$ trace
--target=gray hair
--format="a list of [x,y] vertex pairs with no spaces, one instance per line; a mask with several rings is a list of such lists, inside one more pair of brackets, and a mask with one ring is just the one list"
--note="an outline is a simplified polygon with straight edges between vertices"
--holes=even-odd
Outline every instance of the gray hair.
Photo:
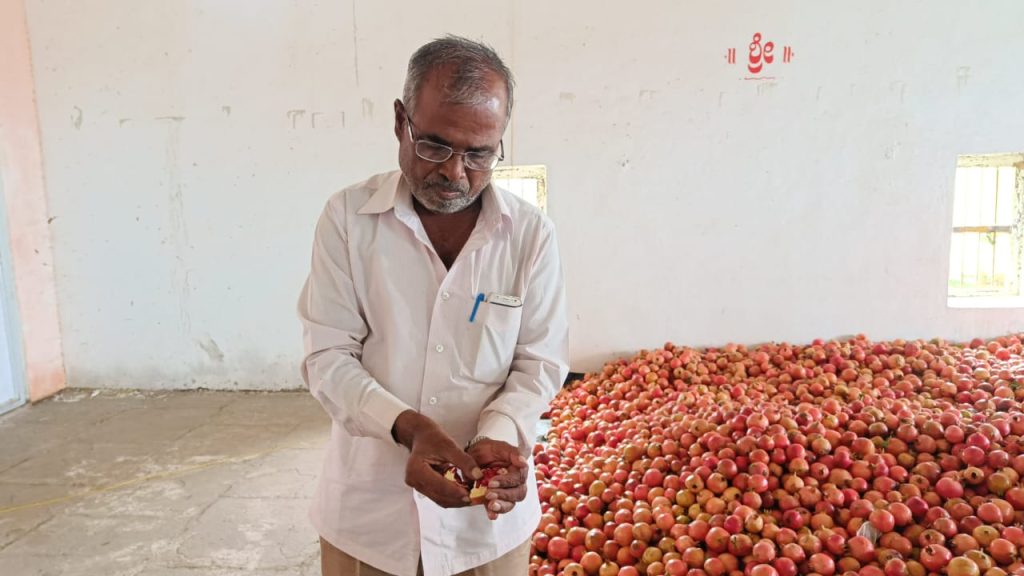
[[488,87],[489,74],[496,74],[503,79],[506,87],[506,120],[510,117],[513,104],[513,94],[514,80],[511,72],[493,48],[483,43],[452,35],[445,35],[422,46],[410,58],[403,94],[404,105],[410,112],[414,111],[416,99],[423,82],[430,72],[442,66],[455,64],[454,70],[444,98],[447,103],[463,105],[479,105],[486,101],[485,91]]

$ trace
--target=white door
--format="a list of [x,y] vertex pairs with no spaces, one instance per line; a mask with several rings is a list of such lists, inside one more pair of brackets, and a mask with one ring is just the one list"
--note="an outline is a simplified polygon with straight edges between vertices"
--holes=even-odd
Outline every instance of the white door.
[[17,316],[14,306],[14,286],[10,275],[12,270],[8,242],[7,219],[4,207],[3,180],[0,176],[0,414],[18,406],[24,402],[24,387],[20,365],[20,350],[14,329]]

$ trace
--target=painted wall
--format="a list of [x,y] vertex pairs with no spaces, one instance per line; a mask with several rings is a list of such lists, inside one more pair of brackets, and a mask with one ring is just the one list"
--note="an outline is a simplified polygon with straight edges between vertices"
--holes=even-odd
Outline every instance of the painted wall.
[[[1020,73],[1024,5],[1014,0],[867,2],[646,2],[640,10],[622,3],[524,1],[513,3],[367,1],[150,3],[110,0],[85,2],[28,0],[56,254],[61,315],[70,382],[77,386],[277,388],[297,386],[300,343],[293,307],[307,267],[313,223],[327,196],[343,186],[396,165],[390,102],[400,94],[407,57],[422,42],[448,31],[486,39],[507,57],[519,80],[515,118],[506,142],[511,162],[549,166],[549,211],[559,229],[571,293],[573,369],[592,369],[605,358],[670,340],[690,344],[810,339],[865,332],[877,338],[994,335],[1024,328],[1024,310],[948,310],[945,292],[956,154],[1020,150],[1024,128],[1024,77]],[[745,80],[748,46],[755,31],[777,45],[767,80]],[[736,48],[736,64],[727,62],[727,49]],[[791,62],[782,62],[786,45],[794,51]]]
[[0,3],[0,179],[0,201],[4,202],[0,217],[6,217],[0,228],[8,237],[0,240],[6,246],[0,247],[5,289],[12,287],[16,305],[5,311],[11,329],[8,344],[13,346],[16,357],[13,373],[18,379],[27,381],[29,399],[35,402],[64,388],[65,381],[52,252],[37,113],[33,82],[32,62],[24,1],[6,0]]

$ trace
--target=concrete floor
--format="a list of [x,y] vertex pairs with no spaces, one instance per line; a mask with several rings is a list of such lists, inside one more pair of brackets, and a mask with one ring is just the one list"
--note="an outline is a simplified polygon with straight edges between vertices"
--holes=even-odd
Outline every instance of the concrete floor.
[[329,419],[309,393],[175,392],[154,393],[72,390],[34,406],[23,407],[0,418],[0,575],[7,576],[171,576],[286,575],[311,576],[319,574],[318,539],[306,517],[329,428]]

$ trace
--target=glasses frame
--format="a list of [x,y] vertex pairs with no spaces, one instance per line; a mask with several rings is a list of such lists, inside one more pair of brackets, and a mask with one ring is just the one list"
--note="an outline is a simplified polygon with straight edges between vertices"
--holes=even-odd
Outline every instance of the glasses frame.
[[[414,150],[417,156],[423,160],[434,163],[440,164],[446,162],[456,155],[462,156],[463,166],[468,170],[482,172],[493,171],[497,166],[501,162],[505,159],[504,155],[503,140],[499,140],[499,150],[497,153],[493,152],[484,153],[478,152],[456,152],[452,147],[428,140],[416,138],[413,131],[414,127],[414,123],[409,113],[404,111],[409,137],[414,146]],[[486,168],[478,168],[470,165],[468,159],[481,154],[489,155],[495,158],[490,167]],[[448,153],[444,159],[435,159],[426,157],[420,150],[421,145],[428,146],[439,151],[447,151]]]

